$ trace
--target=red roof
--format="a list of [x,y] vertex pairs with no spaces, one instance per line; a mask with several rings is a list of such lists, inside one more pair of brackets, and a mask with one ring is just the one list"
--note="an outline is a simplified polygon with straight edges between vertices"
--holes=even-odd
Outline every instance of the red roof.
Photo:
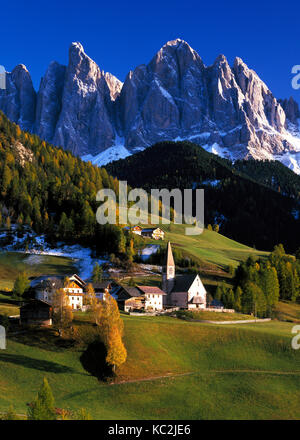
[[137,286],[137,288],[143,292],[145,294],[153,294],[162,295],[166,295],[166,293],[159,288],[155,286]]

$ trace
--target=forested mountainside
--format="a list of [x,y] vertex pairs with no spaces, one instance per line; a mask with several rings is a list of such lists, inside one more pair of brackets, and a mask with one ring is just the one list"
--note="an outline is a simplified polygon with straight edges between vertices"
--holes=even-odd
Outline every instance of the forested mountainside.
[[239,160],[234,163],[234,168],[261,183],[285,195],[293,197],[299,200],[300,198],[300,176],[296,174],[288,168],[278,161],[274,161],[268,160],[262,161],[251,159],[247,160]]
[[0,224],[10,227],[11,222],[17,222],[21,227],[27,225],[31,227],[38,233],[46,233],[49,240],[56,240],[60,239],[97,244],[99,249],[114,251],[114,244],[112,239],[110,249],[104,249],[108,240],[103,240],[103,234],[120,234],[118,228],[103,227],[96,223],[96,192],[102,188],[112,188],[118,193],[118,181],[107,174],[106,170],[84,162],[67,151],[54,147],[36,136],[22,131],[17,124],[11,123],[0,111],[0,201],[1,205],[0,216]]
[[[270,250],[278,243],[283,243],[289,252],[293,252],[300,246],[299,225],[299,193],[297,189],[299,185],[299,177],[284,167],[278,165],[270,164],[276,171],[276,178],[280,185],[280,191],[272,180],[261,183],[259,177],[259,170],[250,177],[241,171],[243,162],[238,163],[237,168],[229,161],[207,152],[199,146],[189,142],[162,142],[134,155],[107,165],[106,168],[109,173],[121,180],[127,180],[129,185],[136,187],[141,187],[149,191],[153,188],[205,188],[205,224],[218,224],[222,234],[241,242],[261,249]],[[249,166],[245,165],[245,171],[251,176],[251,161]],[[262,166],[268,168],[268,162],[264,162]],[[271,176],[272,168],[265,174]],[[296,197],[290,197],[284,194],[292,194]]]

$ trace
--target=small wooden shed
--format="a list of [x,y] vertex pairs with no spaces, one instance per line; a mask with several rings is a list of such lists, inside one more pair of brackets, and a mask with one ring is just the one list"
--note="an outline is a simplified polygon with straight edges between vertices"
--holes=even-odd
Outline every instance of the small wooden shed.
[[52,326],[52,306],[48,303],[44,301],[36,299],[32,299],[27,303],[21,306],[20,311],[20,323],[23,325],[31,325],[48,326]]

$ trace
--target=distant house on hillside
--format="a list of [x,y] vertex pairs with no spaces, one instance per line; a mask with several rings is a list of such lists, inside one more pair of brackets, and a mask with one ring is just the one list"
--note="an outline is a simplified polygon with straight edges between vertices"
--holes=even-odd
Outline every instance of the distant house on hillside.
[[20,308],[20,323],[23,325],[31,325],[48,326],[52,326],[52,309],[51,305],[47,302],[36,299],[32,299],[27,303]]
[[123,229],[131,232],[138,235],[141,235],[142,229],[140,226],[137,225],[132,227],[128,226],[124,227]]
[[164,240],[164,232],[162,229],[158,228],[143,228],[141,232],[142,237],[146,237],[155,239],[156,240]]

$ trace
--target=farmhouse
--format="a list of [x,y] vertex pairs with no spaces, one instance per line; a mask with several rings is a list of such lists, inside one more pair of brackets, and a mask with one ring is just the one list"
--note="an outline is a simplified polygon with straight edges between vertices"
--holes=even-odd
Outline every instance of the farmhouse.
[[70,305],[72,309],[76,310],[77,309],[82,309],[83,303],[84,289],[86,285],[86,284],[78,275],[74,274],[72,276],[67,278],[64,285],[64,290],[67,294],[69,298],[69,305]]
[[137,286],[137,288],[142,294],[145,299],[145,302],[144,306],[145,310],[148,310],[159,311],[163,310],[163,299],[165,295],[166,297],[166,293],[159,288],[155,286]]
[[142,231],[142,228],[139,226],[137,225],[132,227],[128,226],[124,227],[123,229],[131,232],[137,235],[141,235]]
[[54,295],[55,291],[63,287],[63,281],[64,277],[60,276],[51,276],[43,275],[45,276],[40,276],[33,279],[30,283],[30,287],[33,292],[36,299],[42,301],[47,302],[51,304],[53,295]]
[[170,242],[168,242],[166,258],[162,270],[162,290],[167,293],[166,300],[166,305],[189,309],[206,309],[206,291],[198,274],[176,276],[175,271],[175,263]]
[[141,235],[144,237],[152,238],[156,240],[164,240],[164,232],[162,229],[158,228],[144,228],[143,230],[142,228]]
[[36,299],[32,299],[26,304],[21,306],[20,311],[20,323],[23,325],[31,325],[48,326],[52,326],[52,309],[51,305],[47,302]]
[[105,294],[107,294],[111,293],[112,289],[112,282],[110,281],[102,281],[104,282],[93,283],[93,286],[96,298],[100,300],[104,300],[105,298]]
[[68,295],[70,308],[71,306],[74,310],[78,309],[82,309],[83,302],[84,290],[86,284],[78,275],[74,274],[73,275],[65,278],[64,276],[48,276],[46,275],[34,278],[30,284],[31,289],[34,291],[35,297],[38,300],[46,302],[52,305],[53,296],[55,292],[59,289],[63,288],[67,295]]
[[140,310],[144,309],[145,302],[145,298],[142,295],[141,291],[135,287],[121,286],[117,294],[117,302],[120,309],[125,311],[128,312],[136,310]]
[[163,310],[163,305],[164,303],[163,298],[167,294],[157,287],[153,286],[139,286],[133,287],[121,286],[118,292],[117,297],[117,301],[120,309],[128,312],[138,310],[159,311]]

